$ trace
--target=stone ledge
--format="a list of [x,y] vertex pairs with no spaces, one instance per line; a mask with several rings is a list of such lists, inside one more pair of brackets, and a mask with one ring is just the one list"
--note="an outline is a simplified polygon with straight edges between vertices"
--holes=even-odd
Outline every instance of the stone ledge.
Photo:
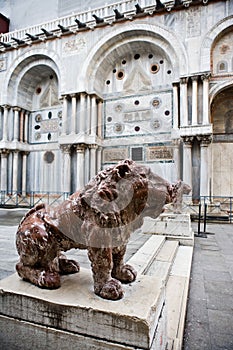
[[[123,299],[119,301],[110,301],[104,300],[96,296],[93,292],[93,285],[91,271],[83,268],[80,273],[73,275],[63,277],[62,286],[56,290],[50,290],[40,289],[22,280],[15,274],[5,279],[0,281],[0,315],[12,319],[11,325],[15,319],[39,326],[47,327],[61,331],[68,332],[88,338],[95,339],[106,344],[113,342],[118,346],[135,347],[139,349],[153,349],[155,342],[157,342],[156,334],[158,327],[159,320],[164,324],[164,317],[161,318],[164,308],[165,292],[161,279],[149,276],[139,276],[136,281],[131,285],[124,285],[125,295]],[[15,323],[15,333],[18,337],[18,329]],[[167,342],[163,340],[164,346],[159,348],[164,350]],[[105,349],[113,349],[110,345]],[[7,324],[5,330],[7,338]],[[164,340],[167,334],[163,334]]]

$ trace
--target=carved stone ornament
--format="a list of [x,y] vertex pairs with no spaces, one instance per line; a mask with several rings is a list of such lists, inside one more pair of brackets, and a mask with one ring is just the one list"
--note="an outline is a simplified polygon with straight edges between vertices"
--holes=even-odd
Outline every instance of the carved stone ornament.
[[141,226],[146,215],[155,218],[163,211],[164,204],[180,201],[185,187],[181,181],[173,185],[152,172],[150,168],[137,164],[130,160],[125,160],[100,172],[82,189],[72,195],[58,207],[50,207],[45,204],[40,204],[31,209],[24,217],[19,225],[16,235],[16,246],[20,259],[15,267],[20,277],[42,288],[48,288],[52,289],[60,287],[61,281],[60,275],[79,272],[79,264],[74,260],[68,260],[62,252],[74,248],[87,249],[92,269],[94,284],[94,292],[99,296],[106,299],[117,300],[123,297],[123,289],[121,283],[132,283],[136,278],[136,272],[132,266],[124,263],[124,257],[130,234]]

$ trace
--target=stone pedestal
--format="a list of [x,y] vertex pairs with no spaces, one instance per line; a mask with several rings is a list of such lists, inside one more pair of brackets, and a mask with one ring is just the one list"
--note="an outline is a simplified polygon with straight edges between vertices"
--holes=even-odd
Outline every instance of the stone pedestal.
[[151,276],[140,275],[132,285],[124,285],[125,295],[121,301],[107,301],[96,296],[93,292],[93,285],[91,271],[82,268],[78,274],[63,277],[61,289],[53,290],[40,289],[22,280],[15,274],[5,279],[0,281],[0,323],[1,331],[0,340],[2,349],[55,349],[110,350],[135,349],[148,349],[165,350],[167,341],[166,324],[165,289],[161,279]]

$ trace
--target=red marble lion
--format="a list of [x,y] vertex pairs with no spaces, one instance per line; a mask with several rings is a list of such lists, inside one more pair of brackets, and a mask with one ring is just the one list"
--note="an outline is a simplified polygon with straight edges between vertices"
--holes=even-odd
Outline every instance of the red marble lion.
[[42,288],[60,288],[60,275],[79,272],[79,266],[76,261],[67,259],[63,252],[73,248],[87,249],[92,269],[94,284],[94,292],[99,296],[106,299],[117,300],[123,297],[123,291],[121,283],[130,283],[136,279],[136,272],[133,267],[124,263],[124,257],[128,240],[131,233],[142,225],[144,216],[155,218],[162,212],[165,204],[175,202],[184,193],[189,193],[190,187],[179,181],[173,185],[152,172],[149,168],[129,160],[125,160],[100,172],[80,191],[75,193],[60,205],[54,208],[41,204],[34,207],[27,213],[20,223],[16,235],[16,245],[20,260],[15,267],[20,277]]

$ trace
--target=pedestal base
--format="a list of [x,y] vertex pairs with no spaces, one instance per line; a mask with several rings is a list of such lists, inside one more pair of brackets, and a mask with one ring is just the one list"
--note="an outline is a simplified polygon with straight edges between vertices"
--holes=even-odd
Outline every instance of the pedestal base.
[[62,287],[56,290],[50,290],[40,289],[20,279],[17,274],[0,281],[0,323],[1,331],[0,340],[2,349],[18,349],[28,350],[33,348],[40,349],[64,349],[97,350],[146,349],[166,350],[166,323],[165,292],[162,280],[153,276],[140,275],[132,285],[124,285],[125,295],[121,301],[107,301],[96,296],[93,291],[93,282],[90,270],[82,269],[78,274],[62,277]]

